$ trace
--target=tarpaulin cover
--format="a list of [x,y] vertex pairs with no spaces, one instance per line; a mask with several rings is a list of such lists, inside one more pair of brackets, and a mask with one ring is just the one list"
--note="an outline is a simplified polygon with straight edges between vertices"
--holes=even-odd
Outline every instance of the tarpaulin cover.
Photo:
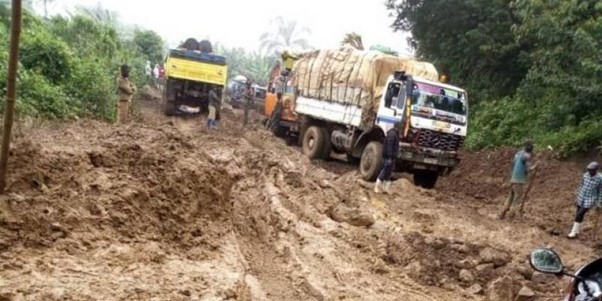
[[362,115],[367,118],[372,119],[384,91],[387,79],[396,71],[404,71],[408,74],[431,80],[438,81],[438,72],[432,64],[394,56],[375,51],[361,51],[348,47],[335,50],[318,50],[307,53],[295,63],[293,70],[293,86],[297,87],[300,96],[333,102],[353,104],[362,108]]

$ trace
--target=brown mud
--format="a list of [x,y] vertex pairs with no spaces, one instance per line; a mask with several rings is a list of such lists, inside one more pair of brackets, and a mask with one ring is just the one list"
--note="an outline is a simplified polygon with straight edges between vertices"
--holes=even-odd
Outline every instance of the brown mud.
[[144,101],[138,121],[122,126],[87,120],[27,128],[14,142],[11,150],[8,194],[0,199],[0,300],[410,300],[492,300],[506,290],[513,298],[523,286],[534,290],[536,300],[558,300],[564,282],[532,273],[526,262],[527,253],[536,246],[554,246],[572,268],[595,256],[595,244],[587,240],[593,230],[587,227],[583,240],[570,241],[564,238],[572,213],[570,197],[580,168],[545,157],[525,218],[499,221],[494,217],[507,191],[505,179],[512,150],[467,154],[461,168],[442,181],[436,190],[423,190],[412,185],[404,176],[393,183],[393,195],[373,195],[370,183],[361,182],[353,167],[336,160],[311,162],[298,151],[261,129],[258,115],[246,130],[240,125],[240,112],[224,111],[219,131],[206,130],[203,118],[165,118],[152,101]]

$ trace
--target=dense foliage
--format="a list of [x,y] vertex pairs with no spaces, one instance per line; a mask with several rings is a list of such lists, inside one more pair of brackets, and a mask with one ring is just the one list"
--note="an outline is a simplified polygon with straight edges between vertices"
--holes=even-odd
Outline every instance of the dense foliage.
[[250,52],[241,47],[231,48],[224,47],[220,45],[216,45],[216,53],[226,56],[228,64],[228,79],[238,75],[243,75],[248,78],[261,85],[266,85],[268,81],[270,73],[272,67],[278,59],[276,55],[264,55],[256,51]]
[[428,0],[387,0],[387,5],[396,17],[393,27],[398,30],[408,30],[412,32],[414,46],[420,58],[434,62],[439,69],[448,75],[453,83],[465,87],[471,96],[472,114],[468,144],[478,148],[517,144],[529,136],[543,145],[551,145],[565,154],[588,150],[602,139],[602,1],[562,0]]
[[[17,114],[60,119],[87,116],[112,120],[115,114],[116,88],[115,81],[120,65],[125,62],[132,67],[131,78],[140,87],[147,80],[143,74],[145,60],[157,62],[162,58],[164,43],[154,32],[141,30],[136,31],[132,39],[123,38],[112,23],[104,22],[84,14],[76,14],[70,17],[54,17],[50,19],[43,19],[26,10],[23,17],[23,25],[20,48],[20,66],[18,76],[18,91]],[[10,12],[3,4],[0,8],[0,68],[5,71],[0,75],[0,82],[5,83],[10,21]]]

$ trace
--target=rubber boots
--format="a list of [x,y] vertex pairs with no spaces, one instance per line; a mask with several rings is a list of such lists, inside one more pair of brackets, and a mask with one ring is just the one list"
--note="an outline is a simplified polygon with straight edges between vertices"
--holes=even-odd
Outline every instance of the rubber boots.
[[574,238],[580,233],[581,227],[581,223],[575,222],[574,223],[571,231],[568,235],[568,238]]
[[384,186],[383,184],[384,190],[385,193],[389,194],[391,193],[390,191],[391,181],[384,181]]
[[375,193],[379,194],[383,191],[381,191],[381,187],[383,184],[383,182],[379,179],[377,179],[375,184],[374,191]]

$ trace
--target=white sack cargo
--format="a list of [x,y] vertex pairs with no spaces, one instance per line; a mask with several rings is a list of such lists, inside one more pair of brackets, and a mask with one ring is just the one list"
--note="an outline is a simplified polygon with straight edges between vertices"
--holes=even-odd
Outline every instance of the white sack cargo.
[[299,96],[325,101],[358,106],[363,112],[362,124],[366,124],[373,119],[381,97],[384,91],[388,77],[396,71],[404,71],[408,74],[434,81],[438,81],[438,72],[432,64],[394,56],[374,51],[361,51],[350,48],[342,48],[338,50],[318,50],[307,53],[295,63],[293,70],[293,86],[297,88]]

